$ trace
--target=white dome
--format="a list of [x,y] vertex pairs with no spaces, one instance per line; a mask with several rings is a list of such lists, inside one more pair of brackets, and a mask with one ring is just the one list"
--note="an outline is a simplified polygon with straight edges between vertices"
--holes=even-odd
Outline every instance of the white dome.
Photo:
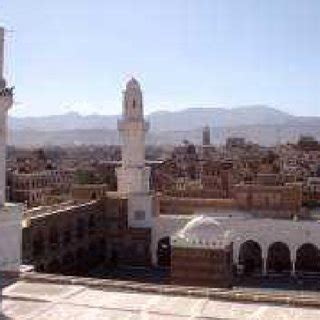
[[200,216],[195,218],[188,222],[184,228],[177,234],[177,238],[184,239],[185,241],[193,243],[213,244],[225,241],[230,231],[224,229],[220,222],[216,218],[204,216]]

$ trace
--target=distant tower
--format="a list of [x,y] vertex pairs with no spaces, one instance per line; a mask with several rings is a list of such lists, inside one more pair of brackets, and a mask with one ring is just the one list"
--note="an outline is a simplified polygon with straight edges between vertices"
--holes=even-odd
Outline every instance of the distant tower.
[[118,123],[118,129],[121,137],[122,165],[117,171],[118,192],[127,194],[128,198],[128,222],[130,227],[152,227],[154,204],[149,188],[150,168],[145,166],[145,135],[149,128],[149,124],[144,120],[143,107],[143,100],[141,88],[137,80],[133,78],[127,84],[123,96],[123,103],[122,118]]
[[211,144],[210,141],[210,128],[209,126],[205,126],[203,129],[202,134],[202,145],[207,146],[209,146]]

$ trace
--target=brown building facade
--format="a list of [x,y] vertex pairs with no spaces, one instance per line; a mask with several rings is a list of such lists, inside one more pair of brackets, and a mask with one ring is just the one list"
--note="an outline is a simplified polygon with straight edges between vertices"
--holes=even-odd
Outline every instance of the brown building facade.
[[218,287],[230,287],[232,284],[232,247],[228,246],[224,248],[197,247],[178,247],[173,245],[171,259],[171,283],[175,284],[195,286]]
[[36,271],[52,273],[77,274],[85,274],[93,268],[102,265],[108,266],[127,265],[145,266],[150,264],[151,256],[150,249],[151,231],[147,229],[129,228],[127,221],[127,198],[106,198],[98,201],[94,201],[83,204],[70,205],[52,212],[46,211],[42,214],[37,212],[26,213],[23,231],[23,263],[34,265]]
[[234,185],[233,191],[236,204],[241,210],[253,210],[272,211],[279,216],[288,217],[294,213],[299,213],[302,205],[302,192],[301,185],[297,184],[289,184],[281,186],[271,186],[255,184]]

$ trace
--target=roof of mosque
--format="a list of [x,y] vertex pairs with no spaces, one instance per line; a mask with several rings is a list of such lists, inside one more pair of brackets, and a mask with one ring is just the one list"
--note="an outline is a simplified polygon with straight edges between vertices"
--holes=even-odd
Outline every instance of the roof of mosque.
[[179,231],[172,239],[172,244],[177,246],[208,247],[223,247],[229,243],[228,239],[229,231],[223,227],[219,219],[213,217],[203,216],[197,216],[187,223],[184,228]]

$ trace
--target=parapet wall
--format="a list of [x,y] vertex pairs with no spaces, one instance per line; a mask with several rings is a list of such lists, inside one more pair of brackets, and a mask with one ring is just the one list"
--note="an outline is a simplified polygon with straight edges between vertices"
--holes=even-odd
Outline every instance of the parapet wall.
[[183,198],[163,196],[159,196],[159,205],[161,214],[191,214],[200,209],[221,209],[230,210],[236,208],[236,204],[234,199],[214,199],[192,198]]

